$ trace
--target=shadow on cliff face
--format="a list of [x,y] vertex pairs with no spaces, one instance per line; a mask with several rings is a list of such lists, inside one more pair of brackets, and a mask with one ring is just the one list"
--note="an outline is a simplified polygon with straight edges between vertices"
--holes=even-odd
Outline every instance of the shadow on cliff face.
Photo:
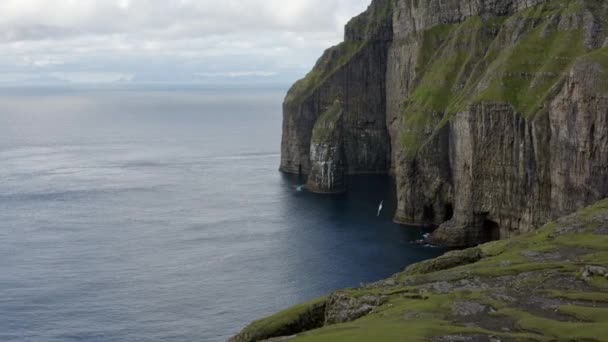
[[[307,181],[307,176],[303,175],[286,174],[282,174],[284,184],[289,189],[294,189],[299,192],[297,199],[301,201],[308,201],[317,202],[317,205],[324,205],[329,204],[336,210],[335,215],[364,218],[375,218],[376,223],[380,222],[385,223],[388,221],[392,222],[392,218],[396,209],[395,183],[392,177],[381,175],[357,175],[347,177],[347,181],[348,191],[343,193],[329,194],[318,194],[307,191],[303,188]],[[383,209],[378,219],[377,213],[378,206],[383,201]]]
[[500,228],[499,224],[491,220],[487,219],[483,221],[482,232],[482,241],[485,242],[489,242],[493,241],[500,240]]

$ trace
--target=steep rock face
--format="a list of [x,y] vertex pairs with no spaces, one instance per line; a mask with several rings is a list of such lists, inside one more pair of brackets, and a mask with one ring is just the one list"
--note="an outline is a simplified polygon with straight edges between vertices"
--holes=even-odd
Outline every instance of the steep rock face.
[[[561,168],[579,182],[561,181],[553,159],[572,159],[585,142],[573,136],[590,138],[593,123],[580,121],[591,109],[601,118],[604,111],[601,98],[607,95],[599,81],[586,82],[578,98],[570,96],[568,105],[578,108],[589,99],[595,99],[593,109],[588,105],[577,111],[566,108],[555,109],[552,100],[561,86],[569,90],[571,79],[564,80],[565,74],[587,80],[591,74],[578,67],[585,55],[597,48],[604,39],[601,13],[605,13],[605,6],[593,1],[550,1],[523,11],[524,5],[496,7],[494,12],[476,12],[480,15],[460,22],[420,28],[406,21],[398,32],[423,32],[396,41],[389,53],[389,68],[407,77],[394,76],[387,83],[388,105],[387,124],[391,133],[400,202],[396,218],[401,223],[439,224],[447,220],[453,207],[454,216],[432,236],[435,243],[452,246],[471,245],[500,237],[504,238],[538,227],[551,218],[566,214],[607,195],[605,181],[597,170],[594,177],[580,174],[591,163],[598,171],[607,164],[601,152],[580,156],[578,170],[567,163]],[[556,136],[555,127],[563,127],[555,115],[579,121],[578,132],[568,132],[562,140]],[[462,20],[461,10],[449,10],[439,22]],[[602,75],[603,67],[593,62],[597,75]],[[571,189],[560,189],[560,183],[571,184]],[[398,98],[406,98],[405,104],[399,104]],[[595,188],[595,193],[589,194],[588,186]],[[438,20],[413,21],[434,23]],[[595,147],[602,144],[596,137]]]
[[552,215],[555,216],[564,214],[598,199],[608,197],[608,67],[607,63],[608,51],[602,51],[579,62],[571,69],[561,90],[551,103],[549,109],[551,139],[550,143],[551,149],[550,159],[551,181]]
[[[385,123],[385,90],[386,56],[392,36],[391,0],[376,0],[364,14],[351,20],[346,28],[345,42],[325,52],[312,71],[304,79],[297,82],[290,90],[285,100],[281,168],[285,172],[310,174],[312,170],[310,149],[314,126],[321,114],[337,100],[341,101],[344,113],[343,118],[343,145],[346,174],[369,173],[383,173],[388,170],[390,163],[390,142]],[[318,188],[319,191],[330,190]]]
[[336,100],[334,104],[319,118],[314,126],[310,149],[311,171],[307,184],[307,189],[314,192],[323,193],[338,193],[346,190],[346,164],[344,148],[343,108],[341,102]]
[[528,231],[532,227],[538,227],[545,223],[550,211],[551,203],[548,199],[550,147],[547,132],[547,121],[542,119],[529,122],[519,114],[515,113],[511,105],[504,103],[483,102],[473,106],[468,110],[457,114],[450,122],[452,156],[454,175],[454,190],[455,214],[452,220],[442,225],[432,236],[435,243],[453,246],[465,246],[506,237]]
[[547,111],[528,120],[513,111],[511,105],[502,103],[484,103],[474,106],[468,111],[459,113],[451,122],[454,152],[455,190],[456,215],[453,220],[443,225],[434,235],[436,242],[449,245],[466,245],[521,233],[542,225],[548,218],[562,216],[608,196],[608,101],[605,72],[595,59],[587,57],[577,62],[568,73],[559,93],[550,101]]
[[[340,68],[329,77],[295,108],[286,100],[282,171],[310,173],[310,132],[319,115],[337,98],[344,101],[343,125],[345,174],[386,170],[396,176],[398,205],[395,220],[400,223],[441,225],[432,238],[435,243],[452,246],[464,246],[523,233],[540,226],[551,219],[574,211],[608,195],[607,97],[608,53],[607,45],[608,3],[596,0],[428,0],[373,1],[368,11],[347,26],[347,43],[363,37],[366,46],[376,46],[378,50],[362,49],[346,60],[340,55]],[[384,18],[385,24],[366,25],[367,33],[353,34],[357,21]],[[365,80],[336,78],[346,72],[367,75]],[[384,71],[374,87],[368,82],[370,75]],[[329,49],[311,75],[323,70]],[[389,8],[392,15],[376,16],[377,8]],[[385,32],[388,23],[392,25],[391,33]],[[313,170],[311,176],[314,180],[318,171]],[[329,152],[320,158],[332,158]],[[383,37],[380,42],[369,37]],[[378,102],[377,94],[386,96]]]

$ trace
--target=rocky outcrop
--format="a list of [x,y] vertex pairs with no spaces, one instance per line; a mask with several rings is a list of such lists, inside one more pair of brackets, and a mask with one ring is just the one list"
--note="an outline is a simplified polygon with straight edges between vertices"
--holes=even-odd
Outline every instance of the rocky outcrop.
[[[364,14],[351,20],[345,28],[345,42],[326,51],[306,78],[297,82],[289,91],[284,103],[284,114],[281,171],[293,173],[315,174],[319,169],[313,170],[311,159],[311,142],[315,125],[323,113],[337,101],[341,101],[343,113],[342,126],[343,151],[345,174],[376,173],[383,173],[388,170],[390,163],[390,141],[385,123],[385,83],[387,50],[392,39],[392,0],[376,0]],[[317,188],[321,192],[329,192],[330,189]]]
[[273,316],[254,322],[241,332],[230,339],[229,342],[242,342],[261,341],[284,336],[288,336],[321,327],[325,324],[325,314],[328,298],[322,298],[310,302],[299,305]]
[[405,270],[405,274],[410,275],[426,274],[452,268],[463,265],[474,263],[482,259],[482,250],[479,248],[473,248],[469,249],[449,252],[442,256],[437,258],[421,262],[410,266]]
[[[524,233],[547,222],[608,196],[608,22],[608,2],[594,0],[374,0],[368,10],[347,25],[345,43],[327,51],[309,75],[290,90],[284,105],[284,130],[281,171],[309,174],[311,189],[318,192],[345,191],[347,174],[389,172],[396,177],[398,203],[395,222],[416,225],[441,225],[432,238],[433,243],[457,247],[467,246]],[[319,144],[312,141],[315,125],[337,99],[343,104],[340,129],[330,139]]]
[[370,294],[359,296],[347,293],[348,292],[336,292],[330,296],[325,313],[325,325],[330,325],[354,321],[355,320],[371,313],[375,309],[384,304],[388,299],[387,297]]
[[314,192],[323,193],[338,193],[346,190],[346,178],[345,176],[347,165],[345,154],[343,118],[344,114],[341,102],[337,99],[333,105],[324,112],[315,124],[313,131],[310,150],[311,168],[311,172],[307,182],[307,189]]

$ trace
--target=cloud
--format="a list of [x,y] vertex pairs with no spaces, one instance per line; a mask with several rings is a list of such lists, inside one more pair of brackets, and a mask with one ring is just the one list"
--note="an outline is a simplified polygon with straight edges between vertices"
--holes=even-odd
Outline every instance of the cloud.
[[29,56],[24,56],[19,64],[19,65],[28,67],[26,66],[37,68],[45,68],[54,66],[63,65],[64,63],[63,61],[55,59],[56,58],[41,56],[37,56],[40,58],[34,59]]
[[368,1],[360,0],[225,0],[221,1],[213,0],[56,0],[3,0],[0,6],[0,26],[15,29],[15,32],[24,32],[37,31],[37,35],[16,36],[15,39],[29,39],[39,37],[45,31],[36,28],[47,28],[48,35],[52,36],[66,32],[84,32],[105,34],[109,33],[141,31],[169,35],[198,35],[259,30],[281,30],[307,32],[312,31],[332,31],[343,25],[343,18],[363,10]]
[[322,50],[338,42],[343,34],[343,26],[348,19],[365,9],[370,0],[93,0],[1,0],[0,8],[0,72],[16,74],[27,73],[103,73],[135,75],[134,79],[168,79],[176,77],[197,79],[206,74],[229,77],[283,75],[288,79],[300,76],[313,65]]
[[276,76],[278,72],[266,71],[261,71],[240,71],[218,72],[207,72],[195,73],[195,75],[206,78],[227,77],[231,78],[252,77],[267,77]]
[[50,73],[49,76],[55,79],[69,82],[74,83],[84,84],[91,83],[111,83],[120,81],[125,82],[131,81],[135,75],[116,72],[56,72],[54,73]]

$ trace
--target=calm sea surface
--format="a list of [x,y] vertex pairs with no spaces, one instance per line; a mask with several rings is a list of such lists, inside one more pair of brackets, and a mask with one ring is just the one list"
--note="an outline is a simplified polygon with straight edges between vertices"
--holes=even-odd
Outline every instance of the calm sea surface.
[[[385,177],[356,177],[348,195],[325,197],[297,191],[303,180],[278,173],[281,126],[281,104],[284,90],[218,90],[182,88],[176,90],[150,89],[55,90],[40,89],[0,89],[0,341],[223,341],[250,321],[302,301],[311,299],[338,288],[355,286],[387,277],[414,262],[436,256],[441,251],[409,245],[411,240],[421,237],[422,230],[401,227],[390,222],[394,204],[391,180]],[[378,205],[384,199],[386,209],[380,217],[376,216]]]

